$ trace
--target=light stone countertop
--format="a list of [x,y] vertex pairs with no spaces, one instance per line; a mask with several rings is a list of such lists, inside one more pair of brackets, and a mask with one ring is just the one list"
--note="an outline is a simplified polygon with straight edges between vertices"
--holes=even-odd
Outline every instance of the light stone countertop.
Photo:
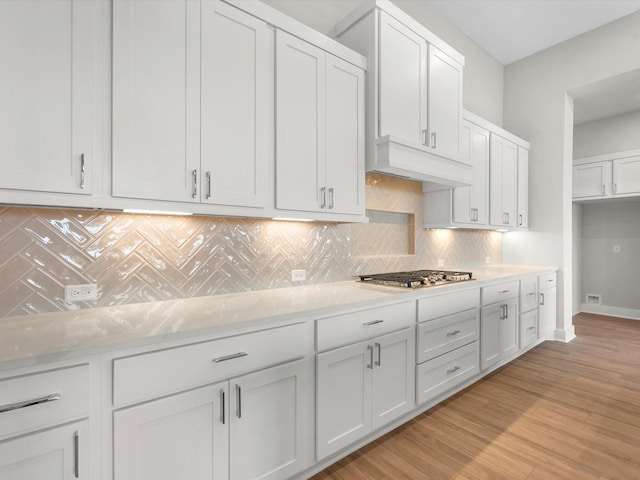
[[201,335],[223,335],[249,329],[255,329],[273,323],[331,315],[341,309],[372,307],[473,287],[477,287],[508,280],[555,271],[555,267],[497,265],[462,269],[446,267],[450,270],[472,271],[476,281],[414,290],[348,281],[194,298],[43,314],[14,316],[0,319],[0,370],[32,365],[84,355],[97,354],[137,346],[156,344],[163,341],[184,339]]

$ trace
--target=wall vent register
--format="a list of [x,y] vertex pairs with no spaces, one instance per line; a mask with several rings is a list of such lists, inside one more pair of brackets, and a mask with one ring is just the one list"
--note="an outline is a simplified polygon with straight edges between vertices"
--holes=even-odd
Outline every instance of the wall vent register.
[[421,288],[448,284],[474,280],[471,272],[444,271],[440,270],[418,270],[413,271],[385,273],[359,276],[359,281],[382,285],[403,287],[406,288]]

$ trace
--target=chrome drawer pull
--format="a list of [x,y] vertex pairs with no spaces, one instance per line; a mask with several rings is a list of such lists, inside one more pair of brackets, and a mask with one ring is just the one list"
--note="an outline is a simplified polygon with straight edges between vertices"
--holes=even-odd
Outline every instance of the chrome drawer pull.
[[192,172],[192,198],[196,198],[197,196],[197,182],[198,174],[197,170],[194,169]]
[[244,352],[239,352],[234,354],[215,358],[211,361],[214,363],[218,363],[231,360],[242,357],[248,356],[248,354]]
[[83,152],[81,155],[81,180],[80,187],[81,189],[85,189],[85,155]]
[[61,399],[61,393],[55,393],[53,394],[39,398],[11,404],[0,406],[0,413],[3,413],[15,410],[46,403],[59,400]]
[[452,332],[448,332],[446,335],[447,337],[454,336],[462,332],[459,330],[455,330]]
[[220,392],[221,410],[221,422],[224,426],[226,420],[225,403],[225,390],[221,388]]
[[454,373],[459,370],[460,370],[460,367],[458,366],[456,366],[452,368],[447,370],[447,372],[446,372],[448,375]]
[[375,363],[376,366],[381,366],[381,344],[376,342],[374,345],[378,352],[377,359],[377,360]]
[[505,290],[497,292],[500,294],[504,294],[509,293],[509,290]]
[[374,350],[372,345],[368,345],[367,348],[370,358],[370,363],[366,367],[372,370],[373,370],[374,360],[374,354],[373,350]]
[[383,323],[385,321],[381,319],[377,319],[379,320],[376,320],[364,323],[363,326],[371,326],[377,324]]
[[527,328],[527,331],[535,330],[535,327],[533,326],[531,326]]
[[74,434],[74,476],[75,478],[79,478],[79,433],[77,430]]
[[240,419],[242,415],[242,401],[241,397],[242,393],[240,385],[236,384],[237,400],[237,407],[236,414],[238,419]]

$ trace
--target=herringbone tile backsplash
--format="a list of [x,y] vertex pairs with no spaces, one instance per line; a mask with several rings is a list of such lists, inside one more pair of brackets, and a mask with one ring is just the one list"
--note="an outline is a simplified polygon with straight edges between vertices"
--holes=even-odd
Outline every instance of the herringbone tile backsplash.
[[[395,178],[369,174],[367,178],[367,208],[373,211],[397,212],[393,215],[372,213],[372,224],[336,224],[281,222],[268,220],[207,217],[152,216],[78,210],[36,209],[17,207],[0,207],[0,317],[228,293],[291,286],[291,269],[305,269],[307,276],[306,284],[346,280],[359,273],[435,267],[438,259],[445,259],[445,267],[482,265],[488,255],[494,264],[501,262],[501,234],[493,232],[422,230],[423,197],[420,183]],[[64,284],[98,283],[98,301],[73,304],[64,303]],[[410,243],[415,229],[415,254],[410,254]]]

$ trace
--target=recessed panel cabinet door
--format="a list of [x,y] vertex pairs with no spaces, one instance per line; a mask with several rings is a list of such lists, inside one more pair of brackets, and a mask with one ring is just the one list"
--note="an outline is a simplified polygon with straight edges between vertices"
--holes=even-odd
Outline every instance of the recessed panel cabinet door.
[[89,435],[88,420],[74,423],[0,443],[0,479],[5,480],[58,480],[89,479]]
[[516,195],[517,183],[517,145],[497,135],[491,134],[490,162],[490,224],[496,226],[515,227],[517,211],[516,206],[517,199]]
[[199,83],[200,39],[200,3],[186,0],[165,1],[161,0],[140,1],[118,0],[113,3],[113,102],[112,179],[114,196],[135,198],[199,202],[200,128],[200,87]]
[[3,0],[0,4],[0,125],[0,188],[62,193],[91,194],[93,190],[93,173],[96,169],[94,154],[94,118],[99,95],[95,86],[94,71],[99,57],[94,50],[94,37],[100,35],[96,20],[99,2],[63,0],[56,1],[40,0],[31,1]]
[[229,422],[227,382],[205,387],[127,408],[114,413],[114,479],[119,480],[169,480],[184,479],[195,480],[228,479],[228,428]]
[[201,89],[201,167],[202,202],[241,206],[264,207],[266,203],[267,174],[269,143],[267,41],[267,23],[219,1],[202,2]]
[[277,29],[276,34],[276,208],[307,211],[320,211],[326,204],[326,191],[320,191],[324,187],[325,131],[325,53],[317,47]]
[[528,175],[529,163],[529,150],[518,146],[517,179],[518,177],[517,192],[517,228],[528,228],[528,194],[529,190],[528,185],[529,173]]
[[427,44],[424,39],[386,13],[380,11],[379,68],[379,137],[390,136],[415,145],[426,144],[427,112],[427,83],[426,76]]
[[635,156],[622,159],[613,160],[613,193],[616,195],[631,194],[636,194],[640,193],[640,156]]
[[331,55],[327,55],[326,66],[326,168],[327,208],[336,213],[351,214],[364,214],[364,72],[350,64]]

